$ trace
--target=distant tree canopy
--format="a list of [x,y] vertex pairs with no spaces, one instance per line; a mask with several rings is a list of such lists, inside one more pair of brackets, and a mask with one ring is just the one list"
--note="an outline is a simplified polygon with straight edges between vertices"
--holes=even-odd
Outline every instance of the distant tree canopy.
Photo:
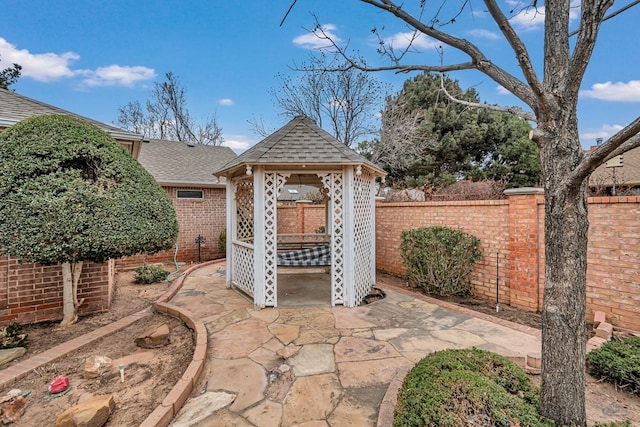
[[184,142],[195,144],[220,145],[223,141],[222,128],[219,124],[215,115],[208,117],[206,121],[198,122],[192,117],[187,105],[186,90],[179,80],[177,76],[168,71],[165,76],[165,82],[155,82],[151,95],[147,100],[144,107],[136,100],[118,108],[118,115],[117,124],[128,130],[142,134],[147,137]]
[[63,275],[64,314],[63,325],[73,324],[77,320],[76,310],[82,302],[77,300],[77,286],[84,261],[101,263],[109,259],[141,253],[151,253],[171,248],[177,238],[178,226],[175,211],[169,198],[151,175],[115,140],[95,126],[76,118],[56,114],[25,119],[0,133],[0,241],[0,252],[26,261],[49,265],[61,264]]
[[[374,118],[379,109],[383,98],[384,86],[370,74],[348,66],[348,64],[337,64],[324,56],[312,58],[309,63],[303,65],[300,69],[303,73],[294,78],[288,76],[278,75],[281,86],[271,92],[276,104],[282,115],[290,119],[302,115],[312,118],[320,127],[325,127],[334,137],[348,146],[355,145],[365,136],[377,133],[378,126]],[[262,133],[255,122],[253,126],[257,133]],[[335,67],[336,71],[327,71]]]
[[12,67],[6,68],[0,71],[0,89],[8,89],[9,87],[17,82],[21,74],[22,66],[18,64],[14,63]]
[[[489,179],[506,181],[508,187],[536,186],[540,182],[541,171],[537,146],[527,138],[532,126],[511,114],[483,109],[473,109],[450,100],[441,89],[441,75],[424,73],[406,81],[403,88],[397,95],[388,97],[382,117],[381,139],[367,147],[372,159],[388,170],[390,182],[398,185],[409,184],[429,184],[435,186],[447,185],[461,179],[483,180]],[[449,94],[458,99],[479,103],[479,97],[474,88],[463,91],[455,80],[445,77],[444,84]]]

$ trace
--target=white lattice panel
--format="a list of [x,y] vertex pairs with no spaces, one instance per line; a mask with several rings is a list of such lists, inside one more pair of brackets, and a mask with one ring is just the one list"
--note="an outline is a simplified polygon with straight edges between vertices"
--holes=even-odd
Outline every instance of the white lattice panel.
[[232,259],[233,259],[232,284],[240,289],[250,296],[254,296],[254,249],[235,243],[231,245],[233,250]]
[[277,306],[277,198],[288,176],[275,173],[266,173],[265,176],[264,224],[265,232],[265,249],[264,253],[265,261],[265,306]]
[[370,291],[373,284],[372,268],[374,249],[373,233],[374,223],[372,203],[374,203],[372,192],[375,178],[371,172],[366,171],[362,171],[360,175],[354,174],[354,201],[353,205],[354,235],[354,299],[355,305],[358,305]]
[[235,187],[236,211],[236,226],[237,234],[236,239],[244,241],[252,241],[254,234],[254,197],[253,199],[254,186],[252,180],[244,180],[238,182]]
[[332,305],[341,304],[345,303],[344,245],[344,179],[341,173],[318,174],[321,179],[324,187],[328,190],[329,194],[331,211],[330,216],[330,223],[326,225],[331,234],[332,260],[331,276],[332,288]]

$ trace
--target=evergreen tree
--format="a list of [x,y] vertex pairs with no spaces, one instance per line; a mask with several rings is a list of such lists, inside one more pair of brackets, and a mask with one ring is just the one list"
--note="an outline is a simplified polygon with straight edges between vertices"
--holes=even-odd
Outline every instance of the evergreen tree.
[[[540,166],[537,147],[527,138],[531,127],[527,122],[510,114],[483,109],[474,109],[450,100],[441,89],[441,77],[436,74],[424,73],[406,81],[402,90],[396,96],[388,97],[382,120],[382,137],[373,150],[373,158],[389,171],[389,180],[398,184],[419,184],[428,183],[435,186],[446,185],[461,179],[481,180],[485,179],[504,180],[509,187],[538,185],[540,178]],[[473,88],[463,91],[456,80],[445,77],[444,84],[449,94],[456,98],[475,103],[480,103],[479,95]]]

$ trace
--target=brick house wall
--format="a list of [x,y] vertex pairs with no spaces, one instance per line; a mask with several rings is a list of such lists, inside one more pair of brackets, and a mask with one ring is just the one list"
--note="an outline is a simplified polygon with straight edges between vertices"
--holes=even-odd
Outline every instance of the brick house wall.
[[[60,266],[44,266],[37,264],[20,264],[17,258],[0,257],[0,325],[4,326],[14,322],[25,324],[47,321],[61,320],[63,316],[62,277],[62,270]],[[103,264],[84,263],[83,269],[78,287],[78,299],[85,299],[79,309],[79,315],[107,311],[110,307],[115,275],[114,275],[113,261]]]
[[[205,242],[200,248],[200,258],[201,262],[224,257],[224,253],[218,250],[218,237],[226,228],[226,190],[222,188],[189,188],[203,191],[203,199],[178,199],[176,195],[178,189],[186,189],[179,187],[170,187],[162,186],[166,193],[171,200],[177,215],[179,225],[177,262],[182,263],[198,263],[198,246],[195,240],[199,235],[205,238]],[[116,261],[116,270],[134,268],[146,263],[159,263],[172,264],[174,259],[175,249],[163,251],[153,255],[139,255],[123,258]]]

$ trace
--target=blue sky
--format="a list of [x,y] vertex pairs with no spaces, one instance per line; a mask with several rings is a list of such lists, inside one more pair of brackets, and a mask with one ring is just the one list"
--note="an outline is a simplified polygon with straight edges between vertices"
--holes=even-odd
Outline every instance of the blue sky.
[[[292,0],[266,1],[125,1],[9,0],[3,2],[0,17],[0,69],[16,62],[23,66],[23,75],[14,88],[18,93],[106,123],[115,123],[118,108],[130,101],[146,101],[154,81],[161,81],[166,72],[173,72],[187,89],[188,107],[198,120],[216,113],[227,145],[239,152],[260,140],[250,129],[248,120],[261,120],[272,130],[287,122],[279,116],[270,92],[279,86],[276,74],[295,74],[291,67],[304,61],[318,48],[318,41],[308,31],[318,22],[337,40],[360,52],[371,64],[384,65],[384,60],[375,51],[377,41],[370,29],[384,27],[381,37],[398,49],[406,44],[408,28],[399,21],[369,5],[353,0],[299,0],[281,27],[280,23]],[[605,23],[584,81],[579,102],[579,127],[583,146],[593,145],[597,137],[606,138],[640,115],[640,5]],[[444,28],[477,44],[492,61],[519,76],[513,54],[480,3],[472,2],[473,8],[458,18],[455,24]],[[466,88],[472,86],[478,90],[483,101],[504,105],[518,104],[517,100],[484,75],[468,71],[449,75]],[[532,58],[541,58],[543,13],[520,13],[511,21],[529,47]],[[409,55],[409,62],[417,64],[437,64],[440,58],[432,40],[421,38],[414,43],[416,52]],[[384,72],[375,74],[375,78],[388,84],[396,92],[410,76]],[[446,63],[460,58],[449,48],[442,52]],[[504,2],[505,8],[520,11],[523,3]],[[623,6],[625,2],[614,5],[612,12]],[[441,16],[449,12],[445,6]]]

